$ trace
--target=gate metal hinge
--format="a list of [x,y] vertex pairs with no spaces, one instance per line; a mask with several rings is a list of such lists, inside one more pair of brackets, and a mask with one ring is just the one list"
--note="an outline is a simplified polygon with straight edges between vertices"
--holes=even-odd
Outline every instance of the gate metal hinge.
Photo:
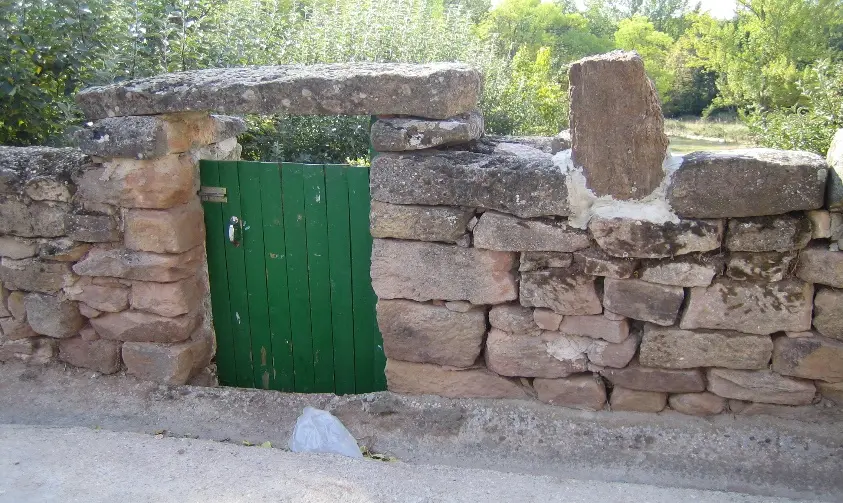
[[220,203],[227,203],[227,189],[223,187],[201,186],[199,193],[200,200],[205,202]]

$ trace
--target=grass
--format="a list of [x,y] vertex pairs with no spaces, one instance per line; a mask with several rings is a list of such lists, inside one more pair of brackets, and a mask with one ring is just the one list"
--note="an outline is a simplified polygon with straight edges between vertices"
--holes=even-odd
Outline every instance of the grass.
[[665,131],[670,140],[670,149],[676,153],[685,153],[702,150],[727,150],[754,146],[754,142],[746,125],[736,121],[707,120],[695,117],[675,119],[665,119]]

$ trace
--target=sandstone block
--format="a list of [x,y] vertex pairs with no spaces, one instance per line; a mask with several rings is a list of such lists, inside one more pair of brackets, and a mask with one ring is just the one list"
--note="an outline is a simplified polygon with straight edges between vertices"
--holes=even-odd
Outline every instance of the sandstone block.
[[609,254],[617,257],[662,258],[691,253],[711,251],[720,248],[724,227],[723,220],[681,220],[678,224],[670,222],[662,223],[655,223],[625,218],[612,218],[594,217],[589,224],[589,229],[600,247]]
[[835,383],[829,383],[822,381],[816,381],[815,384],[819,393],[824,397],[831,400],[839,405],[843,403],[843,382]]
[[800,252],[795,273],[798,278],[811,283],[818,283],[831,286],[838,288],[843,288],[843,252],[839,251],[833,251],[820,247],[812,247],[803,250]]
[[480,353],[486,329],[485,310],[476,309],[463,313],[454,312],[443,306],[424,304],[406,300],[380,300],[377,305],[378,324],[383,337],[384,348],[387,358],[391,359],[421,363],[432,363],[455,367],[469,367],[473,365]]
[[131,305],[133,309],[144,311],[168,317],[176,317],[196,310],[200,304],[202,294],[196,278],[188,278],[180,281],[169,283],[161,283],[136,281],[132,283],[131,294]]
[[141,342],[125,342],[122,347],[122,357],[129,374],[144,380],[173,385],[185,384],[194,370],[194,344],[190,343],[172,344],[156,344]]
[[165,210],[130,209],[126,214],[124,226],[125,243],[127,249],[160,253],[181,253],[203,244],[205,237],[205,228],[201,204],[197,198],[185,204]]
[[570,252],[589,247],[590,241],[587,233],[570,227],[564,221],[544,220],[525,220],[513,216],[487,210],[480,218],[474,230],[474,247],[493,250],[508,251],[545,251]]
[[591,316],[568,316],[564,317],[558,330],[565,334],[585,336],[597,339],[602,339],[614,343],[619,343],[625,340],[629,335],[629,324],[626,319],[617,321],[611,320],[601,315],[593,315]]
[[434,120],[419,118],[400,117],[392,118],[379,118],[371,127],[371,137],[372,147],[379,152],[409,151],[465,143],[478,139],[482,135],[484,125],[483,116],[478,111],[474,111],[444,120]]
[[182,254],[161,254],[121,249],[93,248],[85,258],[73,266],[73,271],[82,276],[106,276],[134,280],[164,282],[172,282],[187,278],[196,274],[196,268],[204,259],[205,250],[203,246],[198,246]]
[[586,351],[589,361],[594,364],[604,367],[617,368],[622,368],[627,366],[633,358],[638,348],[639,342],[639,336],[631,336],[619,343],[612,343],[603,340],[586,338],[585,342],[588,344]]
[[79,306],[80,313],[85,317],[90,319],[91,318],[95,318],[101,315],[103,313],[83,303],[80,303]]
[[590,189],[598,196],[609,195],[617,199],[640,199],[654,191],[664,176],[662,165],[667,150],[668,140],[664,133],[664,122],[658,96],[652,83],[645,73],[643,61],[635,52],[615,51],[607,54],[587,57],[571,64],[569,68],[570,119],[573,159],[578,166],[582,166]]
[[789,337],[780,337],[775,339],[772,364],[772,370],[783,375],[830,382],[843,382],[843,342],[823,337],[818,334],[812,337],[793,338]]
[[107,313],[90,320],[91,325],[101,337],[105,339],[132,342],[144,342],[167,343],[179,342],[188,338],[196,327],[200,317],[195,313],[172,318],[138,311],[124,311],[120,313]]
[[827,196],[827,208],[834,210],[838,210],[843,209],[843,129],[838,129],[832,140],[831,144],[827,153],[827,162],[829,166],[830,176],[828,181]]
[[66,286],[72,285],[77,278],[71,269],[71,264],[62,262],[47,262],[36,259],[13,260],[4,258],[0,262],[0,279],[8,288],[12,289],[46,293],[54,293]]
[[772,282],[781,281],[788,277],[793,267],[793,263],[796,256],[795,252],[778,253],[774,252],[749,253],[734,252],[729,254],[726,271],[726,275],[733,280],[758,280]]
[[516,377],[535,377],[554,378],[565,377],[578,372],[585,372],[587,364],[586,346],[576,337],[569,338],[557,333],[547,332],[539,336],[512,334],[493,328],[488,334],[485,354],[487,367],[497,374]]
[[24,187],[23,193],[32,200],[39,201],[52,201],[68,203],[72,198],[72,194],[70,184],[68,180],[62,180],[50,177],[43,177],[39,176],[28,180]]
[[516,255],[512,253],[474,249],[436,243],[375,239],[373,245],[371,274],[373,287],[378,297],[386,299],[403,298],[420,301],[435,299],[454,300],[465,300],[477,305],[502,303],[517,298],[516,282],[512,271],[515,266]]
[[810,328],[812,307],[813,285],[796,280],[787,280],[771,283],[761,283],[742,281],[716,280],[711,286],[692,288],[689,295],[689,302],[679,325],[684,329],[707,328],[733,330],[753,334],[769,334],[779,331],[805,331]]
[[782,376],[769,370],[730,370],[713,368],[707,370],[708,390],[721,397],[756,402],[789,405],[807,405],[813,402],[816,389],[812,382],[794,378]]
[[17,291],[10,291],[6,300],[8,309],[11,314],[11,316],[18,320],[26,320],[26,310],[24,302],[25,298],[25,292]]
[[237,138],[228,138],[228,139],[209,145],[201,147],[195,150],[196,155],[203,160],[236,161],[241,159],[242,150],[242,146],[237,142]]
[[831,214],[826,210],[813,210],[805,213],[811,223],[812,229],[812,239],[826,239],[831,237]]
[[115,341],[105,340],[86,341],[80,337],[64,339],[59,342],[59,359],[73,366],[87,368],[105,374],[111,374],[116,372],[120,369],[121,344]]
[[74,285],[65,289],[65,293],[70,300],[81,302],[98,311],[111,312],[115,313],[125,310],[129,305],[129,289],[118,283],[107,285],[97,285],[90,282],[87,278],[83,278]]
[[23,237],[55,237],[62,236],[66,233],[65,216],[70,210],[69,204],[57,202],[34,202],[27,204],[22,197],[14,196],[0,196],[0,234],[5,234]]
[[812,223],[805,215],[801,214],[797,216],[785,215],[732,219],[728,220],[728,230],[726,235],[725,244],[729,250],[754,252],[775,251],[782,252],[800,249],[805,247],[811,239],[812,233]]
[[596,289],[594,277],[569,269],[552,269],[550,270],[522,273],[520,284],[520,301],[522,305],[529,307],[545,307],[564,315],[581,315],[598,314],[602,312],[602,307]]
[[119,241],[121,237],[120,231],[115,218],[109,215],[99,214],[86,214],[72,213],[67,216],[68,237],[76,241],[92,243],[99,243]]
[[446,369],[436,365],[405,362],[388,359],[386,366],[387,387],[390,392],[414,395],[436,395],[452,398],[528,398],[528,393],[516,380],[503,377],[483,368],[456,370]]
[[533,310],[517,304],[504,304],[502,305],[493,306],[489,312],[489,322],[491,326],[506,332],[522,334],[539,335],[540,329],[534,324],[534,315]]
[[539,308],[533,309],[533,319],[536,325],[542,330],[557,331],[562,321],[563,316],[549,309]]
[[813,324],[816,329],[824,336],[840,340],[843,340],[843,291],[821,287],[814,299]]
[[582,268],[585,273],[590,275],[616,278],[620,279],[631,278],[638,267],[640,261],[636,259],[612,257],[599,248],[589,248],[584,250],[578,251],[574,254],[574,259]]
[[604,284],[604,306],[611,312],[635,319],[667,326],[671,325],[675,322],[684,298],[684,290],[680,287],[658,285],[635,279],[622,280],[607,278]]
[[0,257],[18,260],[32,257],[36,255],[37,251],[37,242],[33,240],[8,236],[0,236]]
[[725,399],[708,392],[690,393],[673,394],[669,396],[668,403],[672,409],[684,414],[698,416],[706,416],[719,414],[725,410],[727,404]]
[[689,393],[705,391],[706,385],[702,371],[698,369],[681,370],[675,369],[657,368],[641,366],[636,362],[632,362],[629,366],[622,368],[606,368],[599,373],[616,386],[634,390],[675,393]]
[[771,337],[764,335],[755,335],[726,331],[700,330],[684,330],[676,328],[668,328],[647,324],[644,329],[644,334],[641,345],[640,361],[643,366],[654,367],[686,369],[698,367],[720,367],[734,369],[762,369],[768,366],[773,348]]
[[455,243],[465,235],[468,223],[474,215],[474,210],[442,206],[435,207],[414,205],[397,205],[376,201],[371,201],[370,230],[373,237],[380,238],[388,238]]
[[0,318],[0,332],[7,340],[15,341],[39,336],[24,319],[18,318],[10,318]]
[[602,380],[591,375],[577,375],[565,378],[553,379],[536,378],[533,382],[533,386],[537,394],[538,399],[549,404],[585,410],[601,410],[606,402],[606,391]]
[[96,341],[101,339],[94,329],[89,325],[88,325],[79,330],[79,334],[82,340],[88,342]]
[[667,393],[648,391],[632,390],[616,386],[612,391],[610,399],[610,406],[613,411],[649,412],[654,413],[660,412],[667,406]]
[[566,268],[571,266],[573,259],[571,253],[551,252],[525,252],[521,254],[519,272],[527,272],[551,268]]
[[67,338],[77,335],[84,324],[84,319],[80,314],[76,303],[67,299],[63,296],[58,296],[36,293],[27,294],[24,301],[27,315],[27,321],[34,331],[39,334],[55,338]]
[[449,301],[445,303],[445,307],[449,310],[454,312],[463,313],[467,312],[472,309],[477,307],[468,302],[464,301]]
[[35,179],[69,180],[90,160],[76,148],[26,147],[0,147],[0,194],[21,194],[28,181]]
[[722,270],[722,262],[714,258],[701,258],[684,256],[660,261],[646,261],[643,265],[639,275],[640,279],[652,283],[685,287],[709,286],[716,274]]
[[818,209],[823,206],[828,166],[819,155],[800,151],[782,151],[771,149],[758,148],[717,152],[697,152],[685,156],[681,165],[671,179],[667,194],[668,202],[678,215],[685,218],[711,218],[759,216],[784,214],[793,211]]

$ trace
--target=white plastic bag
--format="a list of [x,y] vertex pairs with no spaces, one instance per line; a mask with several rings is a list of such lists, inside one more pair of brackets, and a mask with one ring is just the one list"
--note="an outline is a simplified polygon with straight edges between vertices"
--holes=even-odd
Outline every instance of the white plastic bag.
[[354,438],[337,418],[328,412],[310,407],[305,407],[304,411],[298,418],[288,444],[291,451],[296,452],[330,453],[339,454],[354,458],[362,458],[363,456]]

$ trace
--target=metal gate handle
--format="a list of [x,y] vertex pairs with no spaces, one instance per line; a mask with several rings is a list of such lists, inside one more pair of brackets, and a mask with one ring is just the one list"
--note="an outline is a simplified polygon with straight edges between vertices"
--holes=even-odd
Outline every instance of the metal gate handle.
[[232,216],[229,221],[228,229],[227,234],[229,240],[235,247],[239,246],[242,239],[242,225],[240,219],[236,216]]

